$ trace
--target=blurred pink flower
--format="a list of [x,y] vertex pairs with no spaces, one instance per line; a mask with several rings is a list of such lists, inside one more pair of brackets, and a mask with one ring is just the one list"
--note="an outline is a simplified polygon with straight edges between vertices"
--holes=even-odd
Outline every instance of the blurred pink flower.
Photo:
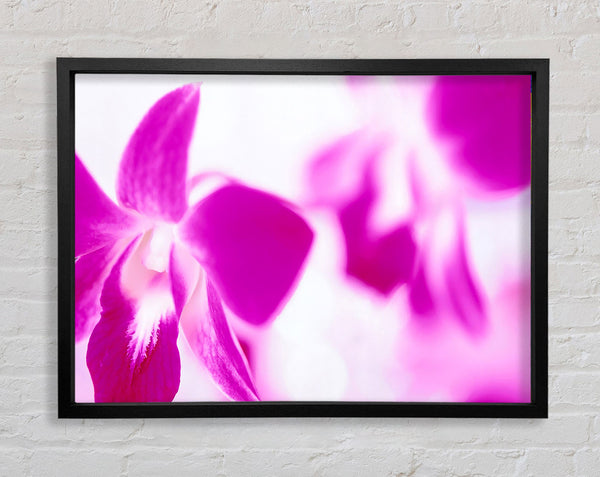
[[388,295],[398,286],[407,282],[412,276],[416,248],[413,236],[412,223],[408,221],[398,224],[384,233],[373,230],[370,224],[375,203],[381,192],[377,185],[374,175],[376,164],[388,145],[384,137],[371,135],[366,131],[360,130],[336,140],[318,152],[309,167],[309,178],[311,201],[313,205],[329,207],[333,209],[343,233],[346,247],[346,274],[384,295]]
[[486,200],[501,199],[519,192],[530,185],[531,153],[530,148],[531,126],[531,78],[527,75],[503,76],[497,75],[441,76],[436,78],[426,102],[426,120],[431,134],[443,151],[443,161],[450,166],[451,176],[450,183],[440,190],[432,190],[428,183],[430,172],[413,161],[410,173],[412,189],[417,216],[424,219],[425,231],[414,279],[409,293],[412,312],[423,319],[449,309],[473,335],[482,332],[486,318],[486,298],[477,283],[477,279],[469,264],[464,215],[465,197],[474,196]]
[[150,402],[171,401],[178,392],[181,368],[178,341],[180,328],[197,358],[204,364],[219,388],[230,398],[236,400],[257,400],[258,396],[245,358],[226,318],[222,301],[240,318],[253,325],[263,325],[282,307],[295,283],[313,240],[313,232],[290,205],[267,193],[231,181],[188,208],[187,156],[198,110],[200,95],[199,86],[190,84],[171,92],[160,99],[147,113],[132,136],[121,159],[117,183],[118,206],[105,195],[78,157],[75,158],[75,328],[77,341],[89,337],[87,360],[97,402]]
[[[526,190],[530,183],[530,76],[470,76],[385,80],[362,77],[350,79],[349,83],[362,123],[354,132],[333,138],[316,152],[307,169],[308,203],[331,213],[342,234],[345,251],[345,275],[370,290],[394,298],[399,313],[410,317],[397,336],[397,359],[400,366],[412,379],[402,381],[402,392],[414,401],[437,400],[489,402],[525,402],[529,400],[529,303],[529,277],[525,267],[499,280],[498,289],[490,289],[484,270],[469,239],[474,222],[468,223],[474,204],[507,199]],[[405,209],[383,228],[374,218],[388,206]],[[408,205],[400,202],[394,192],[406,192]],[[520,251],[510,250],[511,258]]]
[[[442,205],[432,206],[424,196],[427,187],[407,166],[406,173],[409,177],[413,195],[410,213],[405,219],[383,231],[376,230],[371,224],[377,200],[386,200],[373,172],[389,146],[388,141],[362,130],[336,140],[317,154],[309,169],[309,180],[312,191],[312,204],[333,209],[343,234],[346,252],[346,274],[382,295],[389,295],[402,285],[409,286],[408,295],[413,315],[425,323],[432,323],[431,318],[448,310],[472,332],[479,331],[485,321],[484,303],[468,262],[462,206],[459,201],[446,199]],[[421,232],[419,241],[415,230],[418,226]]]
[[527,75],[472,75],[468,76],[442,76],[436,79],[428,103],[428,118],[430,126],[435,134],[447,143],[447,159],[457,173],[469,179],[475,187],[492,192],[519,190],[529,185],[531,172],[531,77]]
[[[349,85],[362,115],[367,119],[364,126],[355,132],[335,139],[317,153],[309,166],[308,179],[311,204],[334,210],[344,237],[346,252],[346,274],[382,294],[387,295],[406,283],[412,314],[424,323],[431,322],[430,317],[449,314],[459,320],[468,331],[477,334],[485,324],[485,298],[470,264],[465,226],[463,196],[472,193],[492,199],[516,193],[530,184],[530,78],[526,76],[447,76],[393,83],[385,91],[375,78],[349,78]],[[419,147],[418,141],[411,144],[411,133],[402,131],[402,127],[411,128],[410,123],[399,123],[403,105],[412,105],[417,95],[423,95],[425,121],[430,139],[441,147],[451,175],[447,181],[431,181],[436,172],[428,167],[436,166]],[[403,171],[404,177],[397,177],[397,187],[408,186],[410,199],[409,211],[404,218],[382,231],[375,228],[372,219],[379,203],[390,203],[388,178],[382,181],[381,164],[384,159],[398,164],[394,171]]]
[[460,203],[456,204],[449,203],[434,211],[424,212],[421,218],[424,231],[416,261],[416,265],[408,293],[409,303],[413,316],[418,317],[421,324],[426,327],[437,323],[436,317],[447,315],[455,318],[471,335],[476,335],[483,331],[486,321],[486,308],[485,297],[469,261],[469,252],[467,247],[464,212]]

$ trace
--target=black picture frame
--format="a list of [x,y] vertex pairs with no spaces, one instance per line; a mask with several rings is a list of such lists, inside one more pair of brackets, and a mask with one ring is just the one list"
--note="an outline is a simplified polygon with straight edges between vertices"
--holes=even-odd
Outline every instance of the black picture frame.
[[[90,58],[57,58],[58,210],[58,418],[281,417],[427,417],[548,418],[548,321],[547,317],[548,189],[549,59],[447,59],[323,60],[190,59]],[[76,403],[74,387],[74,240],[75,75],[83,73],[123,74],[334,75],[426,75],[531,74],[532,80],[531,278],[531,402],[511,404],[466,403],[344,402],[231,402],[106,404],[102,403]]]

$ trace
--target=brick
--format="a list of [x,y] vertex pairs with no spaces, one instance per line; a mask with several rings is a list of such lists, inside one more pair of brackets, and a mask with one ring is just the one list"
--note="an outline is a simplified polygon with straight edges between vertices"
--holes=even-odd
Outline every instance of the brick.
[[[412,452],[398,449],[367,449],[359,451],[346,450],[338,451],[315,449],[292,449],[276,454],[271,454],[266,458],[270,451],[242,450],[236,451],[229,451],[224,454],[224,470],[226,475],[238,475],[242,474],[254,476],[267,475],[295,476],[300,475],[317,475],[325,477],[343,475],[396,475],[409,474],[413,467]],[[248,461],[259,461],[264,463],[262,469],[248,470]]]
[[54,267],[45,269],[35,267],[31,268],[0,269],[0,294],[3,298],[18,299],[32,299],[30,300],[53,298],[56,290],[56,270]]
[[600,443],[600,417],[596,416],[597,417],[594,417],[592,422],[591,431],[592,438],[590,442],[590,444],[596,444],[596,445]]
[[[397,45],[393,50],[400,52],[397,56],[404,57],[417,57],[428,58],[451,57],[456,57],[460,56],[468,58],[475,58],[480,57],[479,48],[479,44],[472,39],[466,38],[455,39],[439,38],[432,38],[427,40],[428,48],[424,49],[422,43],[417,39],[411,37],[405,38],[403,37],[394,41],[393,45]],[[379,55],[383,57],[386,54],[379,49]],[[377,43],[373,42],[372,50],[376,49]]]
[[56,73],[54,67],[41,70],[26,70],[15,76],[14,83],[12,91],[17,101],[22,104],[47,105],[54,105],[56,102],[56,91],[54,87]]
[[582,189],[570,191],[563,191],[551,193],[549,197],[549,217],[553,218],[564,218],[571,219],[591,217],[598,213],[598,199],[594,190],[590,188],[582,188]]
[[561,71],[551,74],[552,91],[550,101],[551,105],[571,105],[595,107],[600,103],[600,71],[581,72],[567,71]]
[[110,28],[113,18],[119,14],[119,11],[124,2],[119,2],[115,3],[107,0],[78,0],[71,2],[66,2],[65,8],[66,12],[62,21],[64,28],[68,30],[95,30],[99,31]]
[[20,299],[12,297],[2,298],[2,319],[0,322],[0,333],[3,337],[23,334],[28,335],[53,335],[56,328],[56,322],[54,315],[57,309],[57,301],[43,300]]
[[522,465],[519,469],[518,475],[536,476],[541,475],[574,475],[574,452],[569,450],[543,449],[531,449],[526,454]]
[[172,56],[177,47],[177,41],[153,37],[147,40],[143,40],[132,38],[121,38],[110,40],[103,38],[90,38],[86,37],[82,38],[75,37],[69,39],[65,48],[67,56],[95,56],[97,51],[103,51],[108,48],[114,50],[114,56],[127,57],[147,57]]
[[500,8],[504,26],[509,34],[525,36],[554,37],[559,34],[576,34],[597,32],[599,22],[597,13],[592,2],[564,2],[560,0],[550,1],[516,2],[503,2]]
[[561,327],[570,328],[596,326],[600,325],[600,304],[596,299],[585,297],[582,299],[561,299],[557,302],[549,304],[549,321],[550,327]]
[[562,296],[584,297],[592,295],[595,296],[600,292],[600,280],[599,276],[600,270],[600,263],[587,262],[583,263],[553,263],[551,262],[548,269],[549,293],[556,293]]
[[54,226],[56,218],[56,192],[51,190],[35,190],[23,188],[16,188],[14,189],[4,190],[0,189],[0,199],[3,203],[3,207],[0,213],[0,218],[3,222],[3,225],[8,228],[19,227],[30,228],[31,226],[46,229]]
[[578,60],[583,68],[594,65],[598,61],[597,53],[600,46],[600,35],[597,34],[593,35],[586,35],[580,36],[573,41],[573,57]]
[[491,34],[499,32],[502,28],[499,18],[499,8],[493,3],[466,2],[455,5],[454,11],[450,9],[450,14],[459,32],[466,33],[473,33],[481,31],[486,31],[486,33]]
[[2,475],[14,477],[27,476],[32,475],[30,461],[33,453],[31,450],[23,449],[0,449],[0,459],[1,467],[0,471]]
[[311,24],[315,27],[317,31],[334,32],[343,32],[352,28],[356,23],[356,11],[355,6],[347,2],[316,2],[310,4]]
[[555,114],[550,123],[550,130],[549,132],[550,140],[555,143],[562,143],[582,141],[586,136],[586,115],[580,114]]
[[531,37],[518,34],[507,37],[489,39],[487,38],[482,38],[481,43],[481,55],[488,57],[543,58],[550,58],[551,71],[561,71],[570,69],[577,66],[572,55],[572,48],[569,37],[543,38],[545,37]]
[[596,256],[600,255],[600,226],[581,231],[582,253],[588,256]]
[[194,18],[194,21],[197,23],[198,29],[216,26],[217,10],[219,3],[214,1],[200,1],[198,2],[179,2],[169,5],[166,14],[164,27],[170,31],[179,31],[183,32],[188,31],[190,18]]
[[[244,30],[254,32],[258,32],[289,31],[290,22],[292,15],[300,12],[291,8],[287,3],[281,2],[264,3],[256,2],[225,2],[218,5],[216,9],[216,19],[217,25],[223,27],[227,25],[233,26],[237,25]],[[240,24],[242,22],[246,23],[244,27]]]
[[573,372],[557,374],[551,376],[549,386],[552,404],[560,405],[564,408],[575,409],[579,406],[583,405],[596,408],[600,406],[600,395],[597,393],[600,385],[600,373],[579,373],[575,374]]
[[[82,425],[82,421],[72,420],[65,421],[63,434],[62,438],[73,445],[86,447],[90,444],[97,444],[123,446],[132,446],[139,441],[137,439],[144,424],[142,420],[138,419],[130,419],[126,420],[111,421],[103,420],[91,420]],[[152,445],[147,441],[142,443],[146,445]]]
[[586,145],[576,146],[556,145],[551,148],[549,157],[550,175],[550,183],[556,183],[571,182],[582,186],[591,181],[600,181],[600,162],[594,160],[600,152],[600,150]]
[[[113,31],[124,33],[133,34],[139,32],[154,32],[162,27],[166,18],[166,6],[163,2],[152,1],[146,2],[142,5],[136,2],[116,2],[114,5],[114,10],[111,14],[110,21],[110,26]],[[100,38],[104,35],[97,35]]]
[[301,12],[291,8],[287,2],[267,2],[264,6],[263,10],[256,25],[256,29],[260,32],[279,32],[295,30],[295,22],[302,18]]
[[[33,376],[24,378],[12,376],[8,376],[0,375],[0,408],[2,412],[7,414],[22,413],[33,413],[42,411],[48,406],[47,391],[46,387],[47,383],[45,379],[38,376]],[[55,399],[49,401],[55,406],[56,401]]]
[[600,114],[592,114],[587,116],[587,129],[586,133],[587,137],[592,144],[596,144],[600,143]]
[[66,11],[64,2],[48,0],[42,0],[34,2],[17,2],[13,8],[14,30],[37,31],[53,31],[61,28],[63,18],[65,18]]
[[55,364],[57,360],[56,338],[52,335],[48,336],[34,336],[20,335],[20,336],[9,338],[5,338],[0,341],[0,375],[22,376],[26,375],[43,374],[54,371]]
[[[30,68],[32,64],[38,69],[41,60],[53,66],[55,57],[65,55],[66,51],[65,47],[67,43],[67,38],[55,38],[39,35],[32,35],[23,37],[14,35],[10,35],[7,37],[3,37],[0,43],[0,54],[3,60],[2,62],[5,67],[10,66],[19,66],[21,69]],[[46,86],[52,88],[55,84],[51,84]]]
[[589,370],[596,370],[600,369],[600,346],[597,345],[600,343],[600,334],[590,333],[574,334],[572,331],[567,334],[563,334],[556,336],[551,336],[549,347],[549,361],[551,366],[574,368]]
[[[542,421],[534,421],[530,420],[522,421],[500,420],[497,427],[495,428],[492,442],[495,447],[502,447],[512,449],[518,449],[549,445],[568,447],[588,442],[590,416],[570,415],[565,416],[552,414],[548,420]],[[550,388],[551,399],[554,399],[554,389]]]
[[[541,22],[545,19],[548,10],[544,2],[534,2],[521,3],[513,2],[503,2],[498,8],[500,18],[500,22],[505,30],[507,36],[519,36],[526,39],[530,37],[539,37],[543,40],[545,35],[539,35],[539,32],[548,27]],[[533,17],[537,21],[532,21]]]
[[403,14],[398,4],[367,4],[360,7],[357,12],[357,21],[361,29],[372,32],[387,32],[397,30],[402,22]]
[[543,24],[548,25],[550,32],[554,33],[565,32],[597,32],[600,25],[600,16],[598,15],[597,6],[592,2],[564,2],[560,0],[554,0],[550,2],[546,2],[547,15]]
[[583,235],[585,231],[571,229],[559,226],[554,226],[549,229],[549,255],[560,257],[564,257],[582,253],[583,246]]
[[514,476],[521,461],[527,450],[495,450],[492,448],[483,450],[452,450],[444,452],[427,450],[416,451],[417,471],[416,475],[457,475],[466,476],[477,475]]
[[[29,143],[35,144],[31,139],[44,137],[49,126],[54,133],[55,129],[55,119],[46,115],[32,107],[21,106],[12,113],[1,112],[0,117],[0,140],[3,140],[4,144],[10,148],[15,149]],[[54,90],[54,84],[48,86]],[[52,138],[53,143],[55,138]]]
[[415,4],[410,7],[410,10],[414,16],[415,20],[411,27],[418,31],[432,31],[446,30],[450,28],[454,28],[451,23],[450,15],[454,13],[452,6],[444,2],[434,3],[425,3]]
[[54,476],[61,477],[83,475],[94,477],[103,477],[109,475],[120,475],[121,470],[123,463],[123,458],[119,453],[93,450],[89,450],[73,452],[68,448],[58,448],[56,449],[39,449],[35,450],[31,459],[31,467],[33,475],[42,475],[50,477]]
[[317,49],[318,41],[314,40],[310,34],[301,31],[291,32],[283,38],[278,33],[246,34],[233,33],[226,37],[212,29],[198,33],[195,37],[183,39],[177,47],[178,54],[182,56],[193,56],[202,57],[207,55],[208,44],[213,55],[223,57],[231,56],[234,50],[239,57],[255,57],[260,54],[266,57],[283,57],[287,55],[300,58],[303,56],[308,43]]
[[29,151],[14,149],[4,149],[0,151],[0,185],[5,186],[12,187],[16,190],[24,188],[46,190],[56,188],[56,178],[55,153],[46,151]]
[[591,476],[596,474],[600,468],[600,449],[596,448],[585,448],[577,451],[574,456],[574,460],[576,472],[574,473],[577,475],[589,475]]
[[10,4],[9,2],[3,2],[0,5],[0,23],[8,30],[14,28],[14,4]]
[[0,250],[0,262],[5,267],[21,268],[28,265],[48,266],[56,264],[57,236],[55,231],[31,230],[19,230],[17,228],[3,230],[3,246]]
[[[139,449],[131,453],[127,458],[127,475],[131,477],[146,477],[150,475],[171,475],[176,470],[177,477],[193,477],[201,475],[224,475],[219,473],[223,467],[223,453],[215,451],[204,451],[196,449],[191,449],[187,451],[165,448],[152,449]],[[247,474],[248,469],[243,473]]]
[[367,475],[371,474],[382,475],[409,475],[415,468],[414,456],[411,449],[403,449],[398,446],[388,448],[346,449],[339,451],[322,453],[320,459],[314,457],[311,463],[316,463],[317,474],[326,477],[335,477],[341,475]]

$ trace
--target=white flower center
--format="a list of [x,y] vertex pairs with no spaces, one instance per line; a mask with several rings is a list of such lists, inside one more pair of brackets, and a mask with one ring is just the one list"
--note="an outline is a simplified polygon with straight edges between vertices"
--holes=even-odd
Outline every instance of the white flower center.
[[157,223],[152,231],[152,237],[143,261],[144,264],[147,268],[161,273],[166,271],[169,260],[171,248],[174,237],[174,227],[172,224],[162,223]]

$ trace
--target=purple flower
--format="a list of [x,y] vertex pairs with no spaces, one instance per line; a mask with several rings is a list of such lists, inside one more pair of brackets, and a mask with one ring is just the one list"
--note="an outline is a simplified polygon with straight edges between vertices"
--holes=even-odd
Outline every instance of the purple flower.
[[186,85],[164,96],[149,110],[130,139],[121,160],[117,183],[118,206],[105,195],[77,156],[75,170],[76,340],[89,336],[87,363],[94,386],[95,400],[99,402],[170,402],[178,391],[181,367],[178,346],[179,330],[222,391],[233,400],[257,400],[258,396],[244,355],[227,319],[223,305],[252,326],[264,325],[284,304],[296,282],[313,240],[312,230],[289,204],[267,193],[230,181],[188,208],[187,158],[199,105],[199,85]]

